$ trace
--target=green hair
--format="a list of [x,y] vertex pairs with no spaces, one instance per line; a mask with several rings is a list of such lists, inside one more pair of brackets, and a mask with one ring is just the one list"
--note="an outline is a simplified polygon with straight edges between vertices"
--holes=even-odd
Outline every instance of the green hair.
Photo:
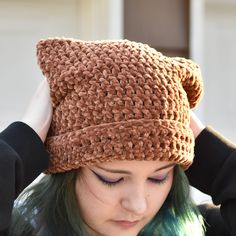
[[157,236],[201,236],[205,235],[205,230],[203,218],[198,209],[193,203],[190,196],[190,192],[189,183],[187,178],[184,172],[181,167],[177,166],[176,165],[173,183],[171,190],[166,200],[161,208],[155,216],[150,223],[145,226],[137,236],[150,236],[148,235]]
[[75,192],[75,182],[78,174],[78,170],[73,170],[67,172],[44,176],[39,182],[24,191],[18,198],[13,211],[13,221],[10,231],[10,235],[15,236],[33,235],[42,236],[63,236],[67,235],[72,236],[82,236],[87,235],[85,229],[78,207]]
[[[67,235],[74,236],[87,236],[85,228],[78,206],[75,191],[75,183],[79,170],[73,170],[68,172],[44,176],[38,183],[27,189],[19,196],[15,204],[12,216],[12,224],[10,230],[10,236],[34,235],[41,236],[63,236]],[[186,177],[181,167],[176,166],[175,169],[173,184],[170,192],[164,204],[152,220],[141,231],[137,236],[199,236],[204,235],[204,230],[202,217],[190,199],[189,192],[189,185]]]

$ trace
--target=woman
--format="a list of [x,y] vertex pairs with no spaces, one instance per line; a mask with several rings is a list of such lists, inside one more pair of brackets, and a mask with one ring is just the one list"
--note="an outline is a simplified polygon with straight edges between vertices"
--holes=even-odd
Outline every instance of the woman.
[[[58,232],[53,235],[60,235],[64,229],[64,234],[74,235],[76,231],[82,235],[83,230],[88,232],[93,236],[93,231],[104,233],[102,229],[106,230],[105,235],[123,234],[124,232],[128,235],[144,234],[154,235],[155,230],[162,235],[188,235],[190,227],[196,226],[200,235],[201,229],[196,211],[190,202],[186,193],[183,172],[176,164],[179,164],[186,168],[189,164],[189,159],[179,158],[175,158],[169,161],[170,156],[163,155],[163,160],[151,160],[145,161],[137,160],[134,152],[128,154],[136,160],[120,161],[108,163],[103,162],[98,165],[90,164],[95,160],[90,158],[92,156],[86,156],[85,161],[89,162],[88,167],[83,167],[78,170],[65,172],[67,174],[53,174],[52,177],[47,177],[34,190],[30,199],[34,199],[36,195],[40,203],[35,200],[27,202],[27,209],[24,205],[20,204],[19,209],[23,206],[24,211],[20,211],[20,219],[26,222],[17,222],[18,226],[27,225],[28,228],[38,230],[43,235],[49,234],[56,230]],[[97,225],[92,213],[88,207],[96,200],[106,200],[103,204],[107,204],[111,199],[110,206],[120,197],[121,193],[122,202],[119,201],[122,211],[114,211],[114,213],[123,213],[122,218],[114,218],[115,221],[107,225],[114,231],[107,232],[108,228],[103,225]],[[58,164],[58,157],[50,145],[56,146],[57,138],[53,144],[53,140],[48,140],[48,149],[52,156],[50,157],[52,161],[46,172],[55,173],[61,172],[61,167],[66,168],[76,167],[77,164],[74,159],[61,159],[65,163]],[[63,134],[60,127],[65,131],[65,126],[55,124],[61,120],[54,117],[54,128],[52,123],[51,137],[54,137],[56,132]],[[71,82],[68,90],[62,89],[57,93],[58,90],[51,88],[56,94],[54,98],[54,106],[60,104],[55,98],[61,98],[72,86]],[[48,209],[41,211],[43,207],[39,205],[46,202],[46,206],[50,204],[52,215],[57,213],[56,217],[44,218],[50,216]],[[76,209],[73,214],[69,214],[65,217],[66,212],[70,209],[75,208],[80,205],[80,214]],[[60,223],[56,225],[60,229],[56,229],[55,224],[62,221],[66,225],[74,226],[79,225],[76,229],[72,227],[60,227]],[[45,201],[45,195],[51,192],[54,197],[47,195],[46,196],[55,202]],[[162,150],[161,154],[165,153],[166,143],[159,146]],[[54,196],[58,196],[57,201],[63,203],[62,205],[56,204]],[[83,197],[86,189],[88,193],[89,199]],[[160,195],[160,191],[162,196],[153,201],[153,196]],[[69,155],[75,149],[66,149]],[[148,197],[148,203],[155,203],[149,208],[146,199]],[[114,197],[105,196],[104,192],[111,194]],[[107,190],[104,189],[113,186],[115,189]],[[162,110],[158,109],[159,113],[164,117]],[[51,63],[54,73],[56,67]],[[108,210],[100,207],[99,216],[102,212],[101,209]],[[46,71],[46,75],[50,76],[50,71]],[[144,154],[148,149],[141,149]],[[188,79],[191,73],[187,70]],[[112,140],[112,135],[110,135],[108,141]],[[122,172],[117,173],[117,169],[121,169]],[[63,187],[57,189],[56,184]],[[163,68],[170,72],[169,67]],[[70,117],[70,111],[65,114]],[[70,129],[74,123],[69,123]],[[129,125],[125,131],[129,132]],[[80,89],[79,94],[84,93]],[[167,164],[167,168],[161,169]],[[66,192],[64,186],[68,186]],[[72,224],[74,220],[78,224]],[[84,144],[88,143],[85,138]],[[116,168],[115,172],[109,173]],[[33,210],[32,205],[37,207]],[[164,108],[167,103],[163,103]],[[98,118],[99,113],[95,113]],[[178,116],[173,116],[175,120]],[[129,148],[133,146],[129,143]],[[151,185],[155,183],[155,188]],[[32,221],[30,216],[34,216]],[[186,71],[186,67],[182,66]],[[73,98],[72,94],[69,98]],[[60,114],[60,110],[56,114]],[[45,190],[44,194],[41,190]],[[181,202],[180,206],[176,206]],[[80,216],[83,220],[79,220]],[[82,166],[83,163],[78,163]],[[65,201],[70,197],[70,200]],[[48,70],[48,63],[46,67]],[[161,90],[162,93],[166,91]]]

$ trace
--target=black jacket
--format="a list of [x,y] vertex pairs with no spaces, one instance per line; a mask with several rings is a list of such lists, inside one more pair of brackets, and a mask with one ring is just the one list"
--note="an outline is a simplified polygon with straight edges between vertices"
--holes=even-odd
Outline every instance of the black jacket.
[[[236,147],[209,128],[206,128],[199,136],[196,141],[195,150],[195,155],[194,164],[186,172],[190,182],[193,186],[206,193],[212,196],[213,202],[217,205],[221,204],[221,207],[217,206],[203,205],[199,207],[206,220],[207,236],[229,236],[236,236]],[[12,124],[0,134],[0,236],[7,236],[7,229],[10,223],[11,217],[11,212],[14,200],[22,190],[38,176],[48,166],[48,156],[43,144],[37,134],[29,127],[25,124],[20,122],[16,122]]]
[[41,140],[38,136],[30,127],[23,123],[19,122],[16,122],[12,124],[0,134],[0,236],[4,236],[7,235],[7,229],[10,223],[11,217],[11,213],[13,206],[14,200],[24,188],[28,185],[47,167],[48,163],[48,156],[43,144]]
[[199,207],[206,219],[207,236],[229,236],[236,236],[236,146],[209,127],[202,131],[196,140],[195,147],[195,155],[194,162],[190,168],[186,172],[190,182],[190,184],[203,192],[209,194],[212,198],[214,204],[219,207],[207,205]]

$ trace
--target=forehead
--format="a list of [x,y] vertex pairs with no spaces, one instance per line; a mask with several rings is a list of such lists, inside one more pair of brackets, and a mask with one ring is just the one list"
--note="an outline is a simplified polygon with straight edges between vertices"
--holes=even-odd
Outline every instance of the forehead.
[[157,160],[153,161],[125,161],[127,160],[122,161],[118,160],[120,161],[116,161],[108,162],[97,165],[97,167],[99,167],[111,170],[121,170],[128,171],[132,173],[133,172],[139,171],[144,172],[151,172],[155,171],[164,167],[171,167],[175,165],[175,163],[168,161],[161,161]]

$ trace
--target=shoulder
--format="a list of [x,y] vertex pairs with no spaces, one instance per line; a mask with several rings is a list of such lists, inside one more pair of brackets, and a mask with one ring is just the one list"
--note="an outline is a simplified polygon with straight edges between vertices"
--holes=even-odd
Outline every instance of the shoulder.
[[204,219],[204,221],[206,229],[206,236],[230,236],[230,234],[229,230],[226,225],[222,217],[220,209],[220,206],[217,206],[211,203],[207,203],[209,204],[204,204],[198,205],[198,208]]

